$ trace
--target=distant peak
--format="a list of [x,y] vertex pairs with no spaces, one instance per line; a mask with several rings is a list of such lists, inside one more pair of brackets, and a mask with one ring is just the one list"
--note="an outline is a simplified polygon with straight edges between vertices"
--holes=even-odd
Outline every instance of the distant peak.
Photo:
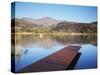
[[44,18],[39,18],[42,19],[54,19],[50,17],[42,17]]

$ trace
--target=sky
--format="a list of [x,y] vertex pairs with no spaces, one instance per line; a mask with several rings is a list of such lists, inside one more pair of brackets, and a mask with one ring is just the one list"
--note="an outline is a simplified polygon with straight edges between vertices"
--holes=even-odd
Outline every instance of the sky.
[[60,20],[73,21],[75,22],[88,23],[92,22],[97,21],[97,7],[93,6],[84,6],[74,5],[70,5],[54,4],[47,4],[39,3],[23,2],[16,2],[15,5],[15,18],[30,18],[37,19],[45,17],[49,17]]

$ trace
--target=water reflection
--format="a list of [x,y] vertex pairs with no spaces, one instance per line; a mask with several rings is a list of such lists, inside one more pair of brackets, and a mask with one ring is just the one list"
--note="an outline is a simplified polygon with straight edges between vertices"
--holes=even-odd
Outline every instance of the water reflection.
[[[16,60],[15,59],[16,63],[16,71],[20,70],[20,69],[25,67],[26,66],[35,62],[55,52],[56,52],[62,48],[69,45],[70,44],[78,44],[82,45],[82,50],[80,50],[82,54],[82,52],[85,53],[83,52],[90,53],[88,52],[93,53],[91,52],[92,50],[88,48],[91,47],[90,45],[93,45],[92,47],[95,49],[94,52],[96,51],[96,48],[93,47],[96,47],[97,43],[96,40],[97,42],[97,36],[95,35],[96,36],[92,35],[77,35],[73,36],[69,35],[43,35],[41,39],[39,35],[28,35],[28,34],[26,35],[22,34],[24,35],[17,34],[16,36],[16,40],[15,44],[16,44],[15,50]],[[79,60],[77,65],[76,68],[76,69],[80,68],[79,66],[81,66],[81,68],[82,68],[82,63],[84,63],[83,59],[84,61],[86,57],[84,57],[88,55],[89,54],[85,55],[87,54],[83,54],[81,58],[80,56],[81,60]],[[96,53],[91,56],[95,58],[95,59],[91,60],[92,61],[94,60],[95,62],[96,57],[95,57]],[[89,45],[87,44],[91,44]],[[84,46],[85,45],[87,46]],[[96,66],[96,63],[95,64]]]
[[97,67],[97,47],[90,44],[86,44],[81,46],[83,47],[80,49],[81,54],[82,53],[80,58],[77,63],[75,67],[75,69],[82,69],[95,68]]
[[86,44],[90,43],[91,44],[96,45],[97,41],[96,43],[97,39],[97,36],[93,35],[88,36],[90,35],[77,35],[73,36],[69,35],[60,35],[62,36],[56,35],[51,35],[53,36],[49,35],[44,35],[43,39],[42,37],[41,39],[37,34],[36,36],[32,35],[16,35],[16,45],[25,46],[31,46],[29,47],[40,46],[45,48],[49,48],[55,45],[55,46],[59,44],[64,44],[62,45],[71,44]]

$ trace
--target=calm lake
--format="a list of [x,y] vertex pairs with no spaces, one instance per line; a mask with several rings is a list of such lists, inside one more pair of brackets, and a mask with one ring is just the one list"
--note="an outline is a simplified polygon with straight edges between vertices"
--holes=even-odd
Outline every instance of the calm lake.
[[96,68],[97,66],[97,36],[95,35],[96,36],[90,35],[91,36],[87,35],[51,35],[53,36],[49,35],[42,35],[44,36],[37,35],[33,35],[17,34],[16,37],[16,45],[15,49],[16,53],[15,66],[16,64],[16,72],[27,66],[36,62],[52,54],[69,45],[81,45],[81,49],[78,51],[82,54],[81,55],[79,58],[75,67],[75,69],[79,69],[92,68]]

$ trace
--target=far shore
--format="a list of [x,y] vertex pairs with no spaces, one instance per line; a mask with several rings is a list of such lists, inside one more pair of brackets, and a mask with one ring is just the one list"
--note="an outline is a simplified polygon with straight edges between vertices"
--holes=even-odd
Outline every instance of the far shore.
[[28,34],[35,35],[41,35],[39,34],[46,35],[97,35],[97,33],[65,33],[61,32],[53,33],[39,33],[27,32],[18,32],[16,33],[10,33],[13,34],[23,34],[28,35],[26,34],[30,35]]

